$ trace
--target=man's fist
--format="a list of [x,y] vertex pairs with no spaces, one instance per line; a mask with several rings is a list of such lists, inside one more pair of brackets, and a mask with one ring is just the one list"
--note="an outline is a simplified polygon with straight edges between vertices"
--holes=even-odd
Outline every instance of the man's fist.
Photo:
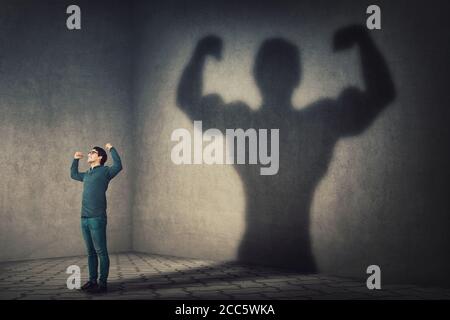
[[361,42],[367,35],[367,30],[364,26],[360,25],[352,25],[343,28],[337,31],[334,35],[333,43],[333,47],[334,51],[337,51],[351,48],[355,44]]
[[105,148],[109,151],[113,146],[109,143],[108,142],[105,146]]
[[196,50],[198,54],[203,55],[210,55],[217,59],[218,60],[220,60],[222,56],[222,39],[214,35],[208,35],[200,40],[197,46]]
[[81,152],[75,152],[74,157],[74,159],[79,159],[83,158],[83,153]]

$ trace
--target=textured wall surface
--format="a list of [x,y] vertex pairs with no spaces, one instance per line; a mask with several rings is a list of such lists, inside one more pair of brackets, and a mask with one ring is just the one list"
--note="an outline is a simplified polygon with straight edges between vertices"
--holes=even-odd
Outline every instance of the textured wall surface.
[[[403,1],[380,2],[382,9],[382,31],[373,31],[371,36],[389,66],[397,96],[375,120],[359,132],[338,138],[330,147],[319,130],[308,130],[305,122],[297,126],[290,122],[285,128],[294,136],[284,141],[292,148],[300,145],[298,152],[288,156],[280,154],[280,175],[267,177],[243,173],[232,166],[210,165],[174,165],[170,159],[171,148],[177,143],[169,141],[172,130],[183,127],[193,133],[193,118],[178,107],[176,100],[180,78],[199,40],[211,32],[223,40],[223,57],[221,61],[208,59],[203,70],[203,94],[217,93],[226,104],[238,101],[237,105],[247,104],[256,114],[264,102],[251,71],[261,42],[270,37],[282,37],[298,47],[303,71],[300,83],[292,98],[292,105],[299,110],[324,98],[336,99],[345,87],[354,86],[364,90],[359,51],[355,48],[336,53],[332,49],[333,34],[340,28],[353,23],[365,23],[368,1],[295,1],[290,4],[262,2],[171,2],[165,5],[142,2],[134,9],[142,34],[138,45],[135,95],[137,109],[136,138],[141,149],[136,192],[133,204],[133,248],[138,251],[229,260],[251,257],[263,264],[289,264],[293,253],[302,260],[302,251],[310,250],[310,258],[319,272],[364,277],[368,264],[380,264],[385,281],[435,283],[448,283],[449,209],[445,186],[448,176],[448,111],[444,83],[448,66],[445,60],[449,49],[444,40],[449,31],[435,7]],[[281,124],[267,117],[252,123],[261,127]],[[229,123],[241,124],[238,111]]]
[[[449,69],[449,28],[445,23],[446,1],[438,1],[428,7],[419,1],[378,1],[382,9],[382,30],[369,33],[390,69],[389,79],[395,85],[395,98],[385,102],[384,110],[368,122],[352,130],[342,121],[334,125],[347,131],[332,135],[321,111],[321,106],[333,104],[347,87],[368,90],[365,79],[373,74],[374,64],[362,62],[357,47],[333,53],[333,37],[339,29],[353,23],[364,24],[369,1],[187,1],[81,2],[84,30],[70,33],[65,28],[65,8],[70,2],[58,1],[38,5],[27,2],[3,1],[0,23],[0,162],[1,188],[0,261],[84,253],[79,226],[81,184],[68,178],[73,152],[110,141],[117,146],[125,167],[108,189],[110,251],[129,250],[222,260],[240,260],[364,278],[367,265],[378,264],[382,269],[383,281],[450,285],[449,204],[446,187],[449,177],[449,103],[446,85]],[[280,128],[280,170],[278,176],[260,176],[254,167],[223,165],[175,165],[171,160],[171,132],[180,127],[194,133],[193,120],[203,120],[212,127]],[[292,88],[292,98],[286,92],[271,100],[286,108],[274,114],[263,108],[273,92],[254,72],[255,59],[262,43],[269,38],[282,39],[298,50],[301,70],[298,86]],[[192,114],[189,103],[180,103],[180,80],[199,41],[207,34],[216,34],[223,42],[222,60],[207,59],[201,72],[203,80],[202,94],[219,94],[223,108],[215,118]],[[200,88],[196,77],[188,76],[188,88]],[[234,107],[247,108],[245,119]],[[363,65],[372,66],[372,72],[363,74]]]
[[[130,250],[131,217],[129,197],[131,182],[128,154],[131,149],[132,109],[130,94],[130,25],[127,6],[114,1],[102,2],[82,1],[82,31],[70,31],[66,29],[66,9],[70,1],[2,1],[0,16],[0,151],[0,196],[0,261],[74,255],[85,253],[80,227],[80,216],[82,184],[70,178],[70,168],[74,152],[80,150],[86,155],[90,148],[110,142],[115,145],[122,158],[124,169],[112,182],[107,193],[109,218],[108,223],[109,251]],[[89,169],[85,157],[80,163],[80,171]]]

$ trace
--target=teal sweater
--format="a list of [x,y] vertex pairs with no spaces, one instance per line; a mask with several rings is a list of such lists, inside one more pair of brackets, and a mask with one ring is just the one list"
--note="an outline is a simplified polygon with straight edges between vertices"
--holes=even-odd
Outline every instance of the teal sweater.
[[106,199],[106,192],[109,183],[122,169],[121,160],[116,150],[113,146],[110,150],[111,156],[113,160],[113,164],[111,167],[100,165],[90,169],[85,172],[79,172],[78,169],[79,159],[74,159],[71,168],[71,178],[83,182],[83,189],[81,215],[83,217],[94,217],[106,215],[107,202]]

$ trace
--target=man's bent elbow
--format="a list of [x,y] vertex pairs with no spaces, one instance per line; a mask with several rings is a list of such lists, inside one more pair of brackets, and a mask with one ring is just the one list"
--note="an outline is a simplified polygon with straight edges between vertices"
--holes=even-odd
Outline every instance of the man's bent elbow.
[[110,173],[110,175],[115,176],[120,172],[124,169],[123,168],[121,164],[116,164],[115,166],[111,168]]

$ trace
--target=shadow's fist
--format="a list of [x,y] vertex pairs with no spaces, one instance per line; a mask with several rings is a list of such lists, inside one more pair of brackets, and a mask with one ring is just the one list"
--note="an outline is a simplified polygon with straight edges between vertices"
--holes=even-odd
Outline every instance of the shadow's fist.
[[214,35],[208,35],[200,40],[198,44],[196,49],[197,53],[204,56],[208,55],[212,56],[218,60],[222,59],[222,39]]
[[338,30],[334,35],[333,44],[333,50],[336,51],[347,49],[351,48],[354,45],[362,41],[367,34],[367,29],[362,25],[351,25]]

